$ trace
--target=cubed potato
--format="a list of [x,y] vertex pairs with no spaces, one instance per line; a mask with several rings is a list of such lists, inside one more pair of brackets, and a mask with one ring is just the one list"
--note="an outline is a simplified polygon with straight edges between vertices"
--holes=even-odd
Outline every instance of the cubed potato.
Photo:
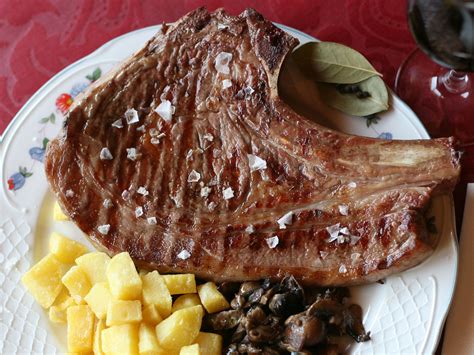
[[111,292],[114,298],[125,300],[136,300],[141,298],[142,288],[142,281],[129,254],[127,252],[123,252],[114,256],[108,264],[106,272],[107,278]]
[[130,301],[126,300],[112,300],[109,304],[107,310],[106,320],[106,324],[109,328],[109,326],[119,325],[127,323],[137,323],[142,321],[142,315],[141,302],[137,300]]
[[91,288],[91,284],[87,276],[79,266],[73,266],[62,278],[62,282],[66,287],[73,298],[77,304],[85,304],[84,298],[89,292]]
[[202,354],[211,355],[222,355],[222,346],[223,340],[221,335],[212,333],[200,332],[198,336],[195,341],[200,346],[200,350]]
[[66,323],[67,319],[67,310],[69,307],[77,305],[73,298],[69,295],[68,298],[62,302],[57,304],[56,305],[56,300],[55,302],[49,309],[48,313],[50,321],[56,323]]
[[151,325],[155,325],[161,322],[162,318],[158,310],[156,305],[151,304],[143,307],[142,311],[143,321]]
[[103,330],[101,335],[102,345],[102,351],[107,354],[134,354],[138,353],[138,324],[124,324],[111,327]]
[[56,221],[64,221],[69,220],[68,216],[63,212],[57,201],[54,203],[53,212],[53,219]]
[[181,309],[198,305],[202,305],[199,296],[196,294],[186,294],[178,297],[173,303],[172,308],[172,312],[174,312]]
[[[179,355],[201,355],[199,344],[194,344],[186,346],[185,346],[181,348]],[[202,354],[206,354],[207,355],[206,353],[202,353]]]
[[61,281],[61,279],[67,269],[67,265],[62,263],[52,254],[48,254],[23,275],[21,279],[24,285],[42,307],[49,308],[53,303],[63,288]]
[[142,292],[142,296],[143,304],[146,305],[155,304],[162,318],[166,318],[171,312],[172,302],[172,298],[170,294],[163,278],[157,271],[154,271],[149,273],[142,276],[142,283],[143,287]]
[[54,232],[50,235],[49,244],[49,249],[51,253],[55,255],[58,260],[65,263],[74,263],[75,259],[80,256],[84,254],[88,251],[87,247],[80,243],[70,239],[58,233]]
[[85,297],[85,301],[90,307],[98,319],[105,319],[106,317],[108,306],[112,300],[112,296],[110,292],[109,287],[107,282],[99,282],[92,286],[89,292]]
[[211,282],[206,283],[198,287],[198,292],[201,302],[208,313],[213,313],[224,310],[228,309],[230,306],[224,296],[219,292],[215,283]]
[[198,305],[199,306],[190,307],[179,310],[170,315],[167,319],[165,319],[156,326],[156,333],[158,342],[163,348],[179,350],[181,347],[192,344],[198,335],[201,327],[202,320],[204,313],[202,306]]
[[75,306],[72,306],[67,309],[67,337],[68,351],[73,352],[88,352],[92,350],[92,340],[95,318],[93,313],[87,305],[79,305]]
[[93,340],[93,351],[94,355],[103,355],[104,353],[102,347],[101,335],[103,330],[105,329],[105,320],[100,319],[96,319]]
[[111,259],[108,255],[102,252],[91,252],[81,256],[75,260],[76,264],[81,267],[88,277],[92,285],[99,282],[103,282],[107,281],[106,272],[107,266]]
[[166,285],[171,295],[180,294],[196,293],[196,289],[195,274],[173,274],[171,275],[163,275]]
[[141,323],[139,330],[139,355],[165,355],[167,354],[166,350],[159,346],[153,326],[147,324]]

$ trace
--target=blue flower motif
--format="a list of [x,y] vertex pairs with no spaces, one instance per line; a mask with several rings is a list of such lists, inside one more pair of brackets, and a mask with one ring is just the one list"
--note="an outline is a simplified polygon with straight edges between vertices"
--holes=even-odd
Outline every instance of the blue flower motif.
[[32,147],[34,148],[30,148],[29,153],[31,158],[40,162],[43,162],[44,158],[45,150],[44,148],[36,147]]
[[70,95],[74,98],[82,92],[87,88],[89,84],[84,82],[80,83],[78,83],[73,86],[70,92]]
[[388,132],[381,132],[383,133],[379,134],[377,138],[387,140],[392,140],[393,138],[393,137],[392,133]]
[[14,174],[8,179],[9,190],[17,190],[21,188],[25,184],[25,180],[26,180],[25,176],[23,175],[19,172],[18,172]]

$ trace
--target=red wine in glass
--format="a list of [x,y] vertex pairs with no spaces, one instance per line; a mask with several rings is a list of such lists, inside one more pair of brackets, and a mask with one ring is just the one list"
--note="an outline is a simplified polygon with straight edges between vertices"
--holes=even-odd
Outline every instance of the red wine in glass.
[[438,0],[408,0],[408,20],[410,29],[419,47],[412,52],[402,64],[397,74],[395,89],[397,93],[415,112],[421,120],[432,137],[453,136],[457,139],[460,150],[464,151],[463,162],[464,170],[462,181],[467,182],[474,182],[474,19],[474,1]]

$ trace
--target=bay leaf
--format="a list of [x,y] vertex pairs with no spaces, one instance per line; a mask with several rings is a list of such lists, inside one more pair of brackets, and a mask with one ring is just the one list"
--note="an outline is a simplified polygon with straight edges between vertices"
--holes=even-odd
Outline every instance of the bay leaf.
[[366,98],[360,99],[354,94],[343,94],[338,91],[335,84],[322,83],[318,83],[320,93],[325,103],[345,113],[356,116],[365,116],[387,110],[389,107],[388,101],[389,97],[388,91],[384,82],[379,76],[373,76],[357,84],[361,90],[369,92],[371,96]]
[[373,76],[382,76],[376,70],[362,54],[351,48],[341,44],[332,42],[309,42],[296,49],[292,55],[294,59],[301,68],[303,72],[312,73],[313,79],[319,82],[346,84],[351,84],[363,81]]

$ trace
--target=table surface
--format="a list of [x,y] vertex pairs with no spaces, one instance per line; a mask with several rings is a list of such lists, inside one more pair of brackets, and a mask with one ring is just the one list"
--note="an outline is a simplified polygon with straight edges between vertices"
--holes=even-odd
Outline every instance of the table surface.
[[[406,1],[365,0],[340,0],[336,1],[314,0],[259,0],[249,1],[223,0],[219,1],[175,0],[86,0],[82,1],[46,0],[0,0],[0,99],[0,135],[27,99],[55,74],[68,65],[90,53],[113,38],[136,29],[165,22],[171,22],[199,6],[206,5],[209,10],[222,7],[232,14],[238,14],[248,7],[253,7],[269,19],[298,29],[322,40],[339,42],[348,45],[364,54],[378,71],[382,73],[387,84],[393,88],[396,74],[401,63],[416,46],[409,32],[406,20]],[[462,179],[455,193],[458,229],[461,221],[466,182],[473,179],[474,166],[464,166]]]

